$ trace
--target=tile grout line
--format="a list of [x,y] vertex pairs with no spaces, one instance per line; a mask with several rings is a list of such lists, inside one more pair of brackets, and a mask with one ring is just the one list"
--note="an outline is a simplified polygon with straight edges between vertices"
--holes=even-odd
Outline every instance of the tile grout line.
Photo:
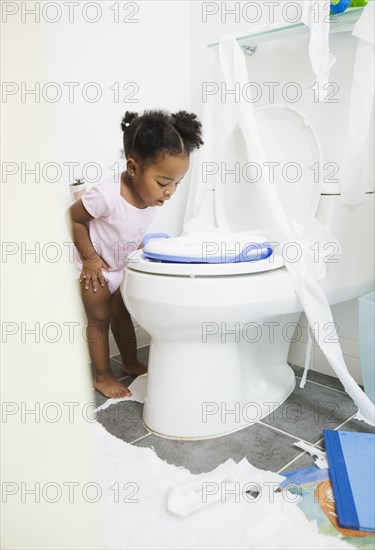
[[354,418],[357,413],[352,413],[354,414],[350,416],[350,417],[340,424],[335,428],[334,429],[334,430],[338,430],[345,424],[351,420],[354,419]]
[[285,431],[275,427],[262,421],[263,420],[259,420],[258,423],[262,424],[262,425],[271,429],[278,432],[288,436],[291,437],[297,441],[298,441],[301,439]]
[[[345,395],[349,395],[346,392],[338,389],[327,386],[318,382],[313,381],[308,379],[306,379],[306,382],[308,382],[325,388],[328,389],[341,393]],[[301,379],[302,377],[295,375],[296,378]],[[302,387],[301,389],[303,389]],[[299,386],[298,387],[299,389]]]
[[151,432],[134,440],[130,442],[129,443],[129,444],[133,444],[150,436],[151,434],[152,436]]
[[300,458],[306,454],[309,454],[305,451],[301,451],[301,453],[299,454],[294,458],[277,471],[276,473],[279,474],[289,466],[295,462]]
[[[276,472],[277,473],[279,474],[289,466],[295,462],[304,455],[308,455],[310,454],[305,451],[301,453]],[[356,413],[353,413],[350,417],[333,429],[335,430],[335,431],[340,429],[344,425],[355,417]],[[320,443],[320,442],[324,442],[324,437],[323,437],[319,439],[312,445],[317,448]],[[324,451],[324,450],[320,445],[320,449]]]
[[280,433],[287,436],[292,438],[296,440],[297,441],[302,441],[309,445],[314,445],[315,447],[315,444],[296,436],[285,431],[268,424],[259,420],[258,423],[262,424],[262,425]]
[[[357,413],[353,413],[353,415],[352,415],[340,424],[333,429],[334,431],[338,430],[348,422],[353,419]],[[319,438],[317,442],[313,444],[315,445],[314,446],[320,445],[320,442],[324,442],[324,436],[320,438]],[[322,446],[322,450],[324,450]]]
[[[122,361],[119,360],[114,358],[115,357],[110,357],[110,359],[120,365],[122,365]],[[125,377],[117,378],[118,382],[119,381],[123,380],[128,377],[133,376],[128,374],[128,375],[123,376]]]

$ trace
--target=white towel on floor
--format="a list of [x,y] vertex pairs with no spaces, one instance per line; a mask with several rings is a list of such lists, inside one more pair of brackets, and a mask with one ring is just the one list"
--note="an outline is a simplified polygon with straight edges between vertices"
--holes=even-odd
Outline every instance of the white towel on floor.
[[[220,550],[239,549],[315,550],[320,549],[330,550],[355,548],[337,536],[327,536],[319,533],[316,521],[309,521],[297,504],[298,496],[287,492],[263,491],[261,498],[243,498],[239,501],[233,498],[204,507],[183,519],[168,511],[166,505],[167,496],[174,485],[192,482],[196,477],[187,470],[160,459],[152,449],[128,444],[111,435],[98,423],[90,424],[96,440],[96,459],[100,468],[100,479],[96,480],[102,489],[100,504],[102,508],[102,522],[107,534],[106,550],[121,550],[125,548],[159,550],[177,549],[181,550],[204,549]],[[182,442],[163,442],[176,448]]]
[[197,475],[191,480],[175,485],[170,489],[167,500],[167,510],[179,516],[185,517],[209,504],[220,501],[224,503],[229,497],[237,501],[241,498],[250,500],[254,497],[245,494],[249,491],[260,493],[267,490],[274,492],[279,486],[285,477],[275,473],[258,469],[253,466],[244,458],[237,464],[231,458],[210,472]]

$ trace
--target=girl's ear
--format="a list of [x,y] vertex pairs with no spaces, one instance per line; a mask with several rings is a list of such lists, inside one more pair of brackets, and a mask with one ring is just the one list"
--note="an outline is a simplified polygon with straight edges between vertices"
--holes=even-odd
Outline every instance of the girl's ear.
[[139,171],[139,167],[137,162],[135,159],[131,158],[130,157],[127,161],[127,171],[130,175],[134,175]]
[[133,176],[137,170],[137,165],[136,161],[132,158],[128,158],[126,165],[126,169],[132,177]]

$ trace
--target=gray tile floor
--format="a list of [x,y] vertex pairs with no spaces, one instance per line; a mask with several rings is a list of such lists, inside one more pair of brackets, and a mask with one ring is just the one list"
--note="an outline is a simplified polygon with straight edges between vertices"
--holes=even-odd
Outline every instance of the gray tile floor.
[[[324,450],[323,429],[338,429],[374,433],[375,429],[364,423],[353,419],[357,407],[344,391],[339,379],[311,371],[308,375],[308,382],[303,390],[298,387],[303,368],[292,365],[296,378],[296,388],[286,401],[272,413],[255,424],[234,433],[214,439],[199,441],[170,440],[162,438],[148,432],[143,425],[141,418],[143,405],[136,402],[123,402],[98,412],[98,421],[114,436],[126,442],[142,447],[153,447],[158,456],[169,463],[187,468],[194,474],[210,471],[229,458],[233,459],[237,462],[245,457],[256,467],[276,472],[289,471],[309,466],[314,463],[310,456],[292,444],[301,439]],[[131,376],[123,376],[121,369],[121,356],[111,358],[111,367],[116,377],[128,385],[135,379]],[[149,347],[138,349],[138,360],[147,363]],[[107,399],[95,391],[97,407]]]

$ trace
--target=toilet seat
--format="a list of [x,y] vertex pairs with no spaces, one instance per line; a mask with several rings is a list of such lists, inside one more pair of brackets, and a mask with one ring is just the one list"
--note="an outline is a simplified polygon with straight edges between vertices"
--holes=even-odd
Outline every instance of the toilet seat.
[[178,276],[183,277],[208,277],[233,276],[264,272],[281,268],[285,265],[281,253],[274,251],[274,253],[266,259],[258,261],[249,262],[227,263],[176,263],[157,261],[147,259],[143,254],[142,250],[137,250],[128,256],[127,263],[127,269],[153,274]]
[[249,229],[248,220],[252,220],[254,228],[263,233],[265,227],[271,227],[273,222],[258,190],[269,182],[274,182],[275,189],[287,217],[305,228],[314,217],[319,204],[322,188],[323,157],[318,137],[311,123],[301,111],[288,105],[273,104],[254,109],[254,115],[267,162],[249,161],[243,134],[238,125],[234,126],[232,132],[226,139],[218,156],[223,160],[223,169],[219,170],[215,182],[210,179],[211,187],[214,191],[214,200],[215,216],[220,226],[234,232]]
[[212,263],[216,264],[223,263],[257,261],[267,258],[272,254],[272,245],[266,242],[266,237],[246,233],[225,233],[199,232],[195,231],[182,236],[173,238],[166,234],[147,234],[143,240],[143,249],[144,255],[147,259],[178,263]]
[[[241,254],[245,249],[246,243],[267,243],[267,238],[263,235],[243,231],[226,233],[218,231],[199,235],[190,234],[168,239],[163,238],[153,239],[145,245],[144,252],[136,251],[128,257],[127,268],[148,273],[184,276],[221,276],[251,274],[280,268],[285,265],[281,253],[273,249],[272,253],[267,247],[258,250],[255,261],[246,254]],[[319,203],[321,191],[321,180],[315,181],[315,172],[312,167],[318,163],[318,170],[322,170],[322,154],[318,138],[311,124],[301,112],[288,105],[269,105],[254,110],[260,134],[267,157],[274,163],[286,163],[299,165],[302,175],[298,182],[279,177],[275,178],[275,185],[281,202],[289,218],[294,221],[303,229],[314,217]],[[220,217],[224,224],[232,228],[233,224],[228,217],[231,208],[230,203],[237,190],[238,205],[246,210],[247,206],[242,197],[242,188],[230,187],[231,198],[224,195],[229,192],[218,179],[215,186],[215,209],[220,212]],[[239,251],[241,260],[222,260],[220,249],[217,258],[210,257],[206,263],[195,263],[198,256],[202,256],[202,245],[206,242],[224,245],[225,252],[233,249],[230,245],[234,242],[241,243]],[[237,214],[232,201],[232,219]],[[224,147],[231,157],[232,153],[229,146]],[[191,252],[191,263],[188,257]],[[250,214],[247,219],[253,219]]]

